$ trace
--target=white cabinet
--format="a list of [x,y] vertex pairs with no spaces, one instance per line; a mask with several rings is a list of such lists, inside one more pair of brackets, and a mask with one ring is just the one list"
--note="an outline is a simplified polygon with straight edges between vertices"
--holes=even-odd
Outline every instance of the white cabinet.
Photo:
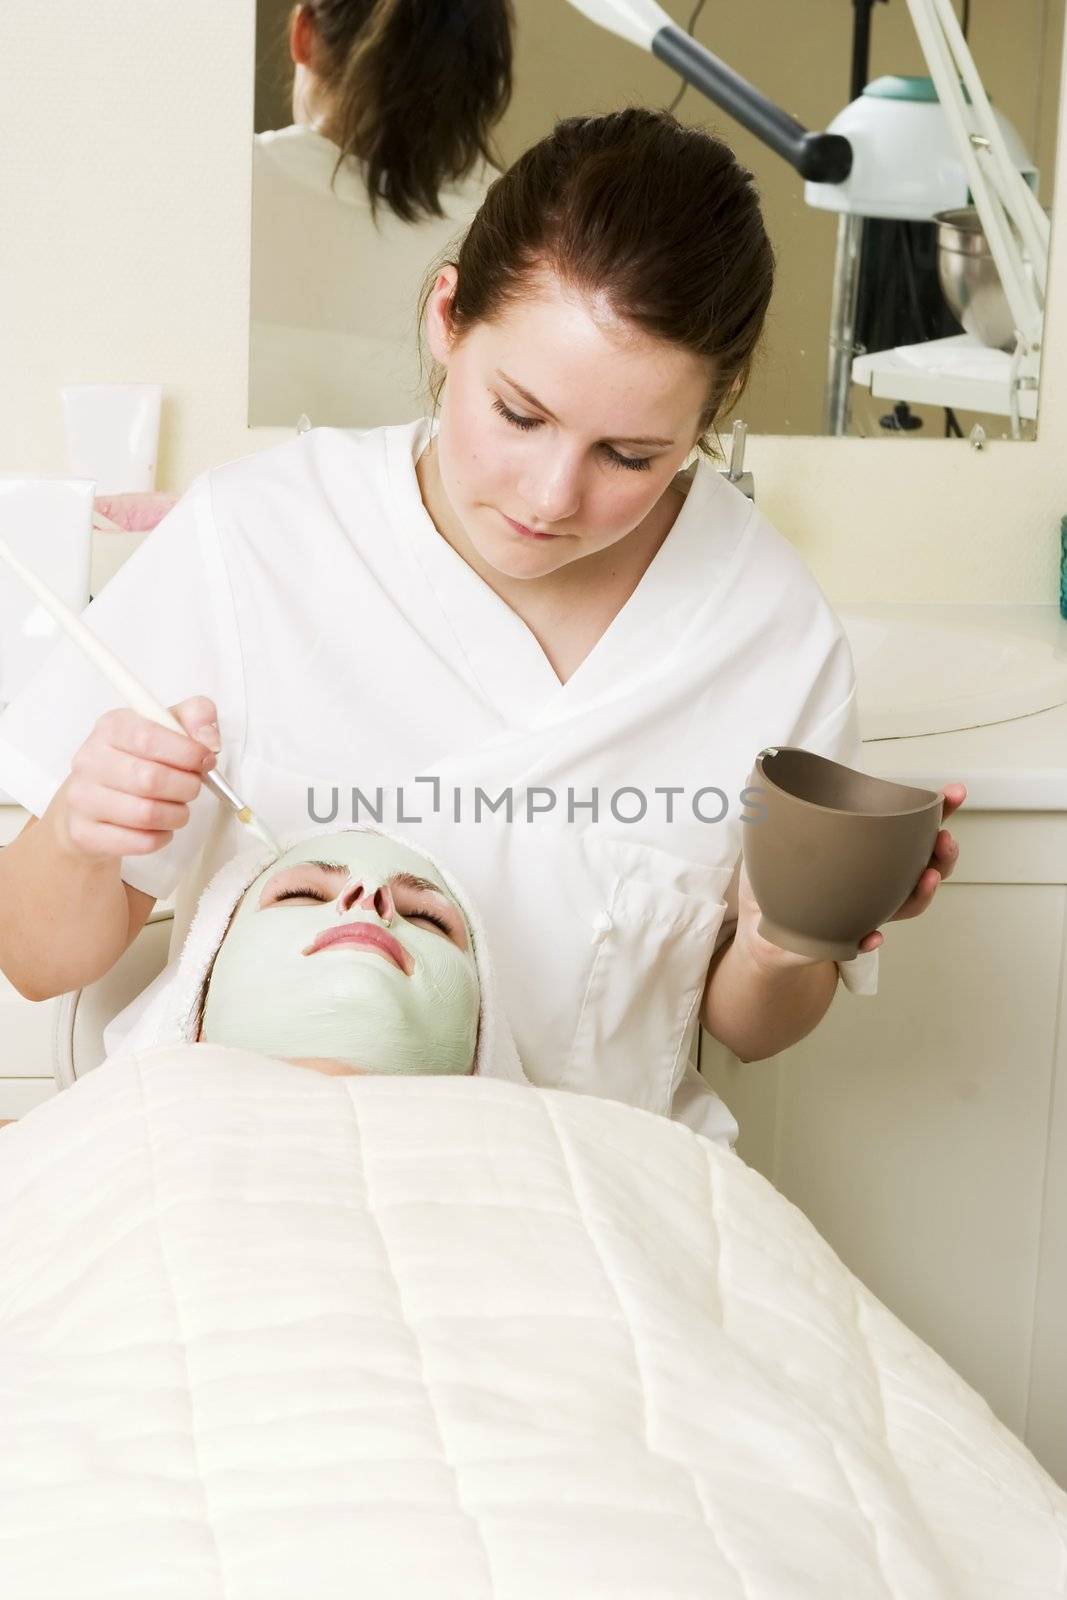
[[[75,1017],[67,996],[31,1003],[0,973],[0,1120],[18,1118],[58,1091],[54,1076],[59,1065],[62,1081],[70,1081],[73,1058],[96,1063],[102,1054],[101,1034],[104,1026],[153,980],[167,960],[172,924],[172,900],[160,900],[133,943],[106,976],[83,992]],[[28,814],[15,807],[0,806],[0,847],[18,835]]]
[[859,1278],[973,1385],[1060,1481],[1067,1485],[1067,1010],[1064,977],[1067,918],[1067,814],[969,813],[965,808],[949,824],[960,845],[960,865],[923,918],[885,926],[878,996],[855,997],[840,987],[829,1013],[810,1037],[768,1062],[741,1064],[705,1034],[700,1067],[740,1121],[739,1152],[805,1213]]
[[[35,1004],[27,1001],[0,972],[0,1120],[17,1119],[56,1092],[53,1076],[52,1034],[58,1002],[51,1001]],[[0,805],[0,848],[16,836],[26,821],[27,813],[18,807]]]
[[[51,1058],[52,1002],[33,1003],[26,1000],[0,972],[0,1083],[12,1077],[50,1077],[52,1073]],[[0,1116],[13,1114],[0,1111]]]
[[0,803],[0,847],[4,846],[19,834],[24,826],[29,814],[22,808],[10,803],[4,804]]

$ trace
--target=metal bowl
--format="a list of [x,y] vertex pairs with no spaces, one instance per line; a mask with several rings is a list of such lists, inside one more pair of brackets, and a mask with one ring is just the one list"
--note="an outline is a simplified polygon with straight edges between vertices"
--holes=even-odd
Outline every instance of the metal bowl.
[[1012,352],[1016,343],[1014,320],[976,208],[964,207],[939,212],[933,219],[938,228],[938,267],[939,281],[947,303],[966,331],[988,346]]

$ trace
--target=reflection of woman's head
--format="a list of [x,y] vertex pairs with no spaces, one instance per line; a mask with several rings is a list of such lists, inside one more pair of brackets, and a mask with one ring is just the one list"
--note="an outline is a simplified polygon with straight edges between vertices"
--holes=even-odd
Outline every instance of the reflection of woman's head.
[[421,854],[386,836],[361,829],[315,837],[291,848],[256,878],[240,900],[209,974],[203,1001],[201,1039],[289,1058],[327,1058],[364,1071],[462,1075],[471,1071],[479,1027],[479,978],[467,919],[436,868]]
[[372,207],[381,201],[406,222],[425,214],[443,215],[438,192],[445,184],[466,177],[481,157],[495,165],[489,135],[509,102],[511,90],[511,21],[509,0],[303,0],[290,15],[289,49],[296,67],[293,98],[295,120],[310,120],[340,148],[339,165],[349,155],[362,163]]

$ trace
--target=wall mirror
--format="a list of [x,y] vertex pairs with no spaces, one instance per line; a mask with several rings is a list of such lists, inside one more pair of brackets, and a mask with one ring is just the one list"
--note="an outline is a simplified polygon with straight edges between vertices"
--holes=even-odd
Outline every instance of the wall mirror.
[[[724,136],[756,176],[779,263],[777,285],[762,352],[739,412],[757,433],[917,439],[950,436],[1035,438],[1039,397],[1041,320],[1056,153],[1065,0],[804,0],[748,0],[741,6],[668,0],[658,10],[807,130],[841,129],[857,153],[848,185],[810,184],[778,154],[644,47],[601,25],[614,0],[512,0],[512,97],[493,125],[492,142],[506,165],[561,116],[635,103],[665,107]],[[295,426],[303,413],[315,424],[362,427],[411,418],[427,409],[418,360],[417,302],[420,282],[473,212],[493,172],[474,172],[450,192],[443,217],[408,224],[386,209],[373,224],[359,167],[350,159],[338,173],[329,104],[317,97],[312,63],[294,67],[293,19],[302,8],[286,0],[257,0],[253,157],[249,425]],[[1037,202],[1022,233],[1008,227],[1011,261],[991,241],[920,35],[947,11],[964,35],[1011,164]],[[311,0],[354,15],[373,11],[371,0]],[[976,104],[963,82],[962,103]]]

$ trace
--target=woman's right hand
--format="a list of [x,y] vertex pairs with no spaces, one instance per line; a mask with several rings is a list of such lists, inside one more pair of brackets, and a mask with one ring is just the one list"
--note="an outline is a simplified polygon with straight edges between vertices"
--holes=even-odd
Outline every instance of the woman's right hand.
[[81,860],[107,861],[125,856],[149,854],[164,848],[189,819],[189,806],[199,793],[203,776],[215,765],[215,753],[220,747],[215,703],[204,696],[194,696],[169,709],[188,734],[183,736],[127,708],[108,711],[99,720],[72,760],[70,772],[57,793],[56,824],[61,846]]

